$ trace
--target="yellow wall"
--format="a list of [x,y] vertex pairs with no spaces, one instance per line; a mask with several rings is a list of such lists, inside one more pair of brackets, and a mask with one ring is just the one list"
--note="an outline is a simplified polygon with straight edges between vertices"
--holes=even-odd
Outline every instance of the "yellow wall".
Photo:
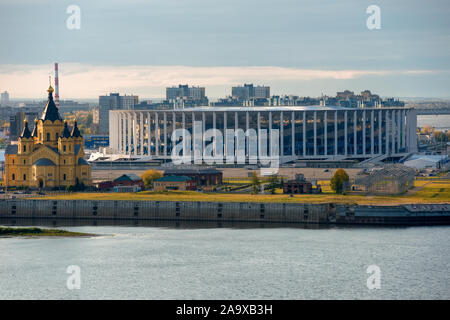
[[[63,123],[58,120],[53,123],[47,121],[43,124],[41,120],[38,123],[38,133],[41,132],[41,138],[33,139],[34,138],[26,139],[19,138],[18,145],[18,154],[5,154],[5,161],[7,184],[9,186],[38,188],[41,180],[44,188],[64,187],[76,184],[78,177],[78,182],[88,186],[92,185],[91,176],[91,169],[89,165],[78,165],[78,159],[85,156],[83,145],[85,140],[82,137],[78,138],[61,138],[63,127]],[[52,161],[56,165],[52,166],[38,166],[32,165],[42,158],[46,158]],[[80,144],[80,148],[78,154],[74,154],[75,148],[75,144]],[[46,132],[50,133],[51,140],[46,142]],[[48,147],[59,148],[57,153]],[[58,140],[55,139],[58,132]],[[64,174],[67,176],[64,181]],[[26,146],[25,153],[23,147]]]

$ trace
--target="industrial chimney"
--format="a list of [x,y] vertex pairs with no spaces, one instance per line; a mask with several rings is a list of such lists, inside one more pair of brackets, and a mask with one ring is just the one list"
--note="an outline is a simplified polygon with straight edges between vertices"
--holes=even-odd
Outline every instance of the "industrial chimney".
[[54,64],[55,72],[55,103],[58,108],[59,108],[59,85],[58,68],[58,63],[56,63]]

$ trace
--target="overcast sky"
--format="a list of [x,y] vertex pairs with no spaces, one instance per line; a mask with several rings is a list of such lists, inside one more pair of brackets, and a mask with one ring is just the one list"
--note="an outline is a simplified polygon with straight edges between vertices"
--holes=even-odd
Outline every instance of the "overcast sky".
[[[358,92],[367,88],[383,96],[450,97],[450,0],[409,0],[369,1],[353,0],[162,0],[94,1],[0,0],[0,91],[8,90],[13,98],[44,98],[49,75],[53,74],[53,62],[60,62],[60,98],[93,98],[112,91],[137,94],[141,97],[164,97],[165,87],[182,83],[204,86],[209,97],[225,96],[231,93],[231,86],[242,82],[270,85],[272,94],[293,94],[311,96],[330,94],[347,88]],[[366,9],[369,5],[378,5],[381,10],[381,30],[369,30],[366,25],[367,16]],[[66,21],[70,15],[65,12],[69,5],[78,5],[81,10],[81,29],[69,30],[66,26]]]

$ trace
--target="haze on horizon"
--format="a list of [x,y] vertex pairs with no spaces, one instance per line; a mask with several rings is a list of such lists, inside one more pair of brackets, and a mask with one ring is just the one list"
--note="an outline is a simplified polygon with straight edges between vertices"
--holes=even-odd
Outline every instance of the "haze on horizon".
[[[382,96],[409,97],[450,97],[450,2],[443,0],[420,1],[416,0],[381,1],[283,0],[275,2],[267,0],[160,0],[102,1],[1,0],[0,8],[0,91],[8,90],[12,98],[44,98],[49,75],[53,75],[53,62],[60,63],[60,99],[76,98],[95,99],[98,95],[116,92],[150,98],[164,98],[165,87],[181,84],[204,86],[210,99],[230,95],[232,85],[247,83],[270,85],[272,94],[292,94],[304,96],[334,95],[336,91],[347,89],[357,92],[368,89]],[[367,17],[366,8],[373,3],[381,8],[381,30],[369,30],[366,25]],[[71,31],[66,27],[67,7],[74,4],[81,8],[81,29]]]

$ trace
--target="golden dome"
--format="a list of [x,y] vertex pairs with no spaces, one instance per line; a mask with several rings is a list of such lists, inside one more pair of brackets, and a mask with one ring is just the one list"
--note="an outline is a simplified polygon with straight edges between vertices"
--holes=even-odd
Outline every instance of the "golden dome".
[[47,92],[52,93],[54,92],[54,90],[51,85],[50,85],[47,91]]

